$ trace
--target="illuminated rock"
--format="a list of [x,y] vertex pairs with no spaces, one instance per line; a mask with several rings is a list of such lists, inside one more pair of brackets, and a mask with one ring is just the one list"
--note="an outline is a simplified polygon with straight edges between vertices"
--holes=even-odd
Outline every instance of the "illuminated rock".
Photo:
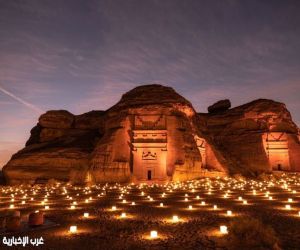
[[[293,122],[290,114],[283,103],[276,102],[271,100],[259,99],[244,105],[230,109],[222,113],[212,114],[199,114],[201,129],[205,138],[209,140],[210,146],[214,148],[215,157],[212,160],[219,159],[219,164],[230,172],[228,173],[241,173],[245,175],[257,175],[263,172],[268,172],[275,170],[300,171],[300,146],[297,127]],[[215,162],[213,165],[218,166]]]
[[43,212],[34,212],[29,214],[28,222],[29,226],[39,226],[44,224],[44,216]]
[[175,92],[172,88],[154,84],[137,87],[123,95],[118,103],[106,111],[93,111],[80,115],[74,115],[66,111],[48,111],[40,117],[39,122],[31,131],[31,137],[27,142],[25,148],[15,154],[3,169],[7,183],[12,184],[23,182],[33,183],[42,180],[54,179],[76,183],[110,182],[186,180],[223,174],[231,174],[256,175],[262,172],[269,172],[274,170],[300,171],[300,148],[298,130],[284,104],[270,100],[260,99],[241,106],[229,109],[230,103],[227,99],[215,104],[210,113],[196,113],[190,102]]

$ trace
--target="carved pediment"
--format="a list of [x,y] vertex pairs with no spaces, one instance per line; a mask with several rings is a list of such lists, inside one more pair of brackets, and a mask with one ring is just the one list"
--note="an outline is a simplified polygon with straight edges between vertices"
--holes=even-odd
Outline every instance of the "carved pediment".
[[142,156],[142,160],[156,160],[157,158],[157,154],[155,152],[153,153],[150,151],[143,151]]

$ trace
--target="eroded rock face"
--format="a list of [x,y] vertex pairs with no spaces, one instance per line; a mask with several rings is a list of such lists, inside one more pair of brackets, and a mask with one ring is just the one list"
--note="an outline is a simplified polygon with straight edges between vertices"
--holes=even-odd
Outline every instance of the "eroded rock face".
[[[211,144],[218,148],[218,151],[226,160],[228,170],[232,173],[241,173],[247,175],[256,175],[262,172],[266,172],[271,171],[276,168],[275,164],[285,170],[299,171],[300,169],[298,161],[300,160],[296,152],[299,152],[300,148],[299,140],[295,143],[298,132],[298,128],[293,122],[290,114],[283,103],[276,102],[271,100],[259,99],[249,103],[220,113],[210,114],[199,114],[201,122],[201,126],[200,130],[205,131],[205,135],[211,139]],[[271,161],[270,154],[277,155],[277,163]],[[266,149],[277,143],[279,145],[274,148],[273,153]],[[276,139],[272,140],[265,138],[270,137],[276,133]],[[282,145],[289,142],[292,146],[286,146],[284,149]],[[299,160],[294,162],[289,159],[299,159]],[[291,149],[295,146],[298,150]],[[268,140],[270,145],[264,142]],[[283,137],[287,139],[280,141]],[[279,146],[278,150],[274,149]]]
[[39,118],[39,123],[42,127],[47,128],[67,129],[72,127],[74,120],[74,115],[69,112],[65,110],[59,110],[55,111],[48,111]]
[[[7,183],[12,184],[23,182],[33,183],[42,179],[53,179],[69,181],[76,183],[105,182],[119,182],[157,180],[186,180],[208,175],[212,170],[228,174],[240,174],[254,176],[262,172],[268,172],[278,168],[289,171],[300,171],[300,148],[298,130],[284,104],[269,100],[261,99],[229,110],[230,102],[226,100],[218,102],[210,107],[210,113],[196,113],[190,102],[175,92],[172,88],[154,84],[138,87],[124,94],[118,103],[106,111],[93,111],[80,115],[74,115],[65,110],[49,111],[41,116],[38,123],[31,131],[31,135],[24,149],[16,153],[3,169],[4,175]],[[282,150],[277,150],[278,144]]]

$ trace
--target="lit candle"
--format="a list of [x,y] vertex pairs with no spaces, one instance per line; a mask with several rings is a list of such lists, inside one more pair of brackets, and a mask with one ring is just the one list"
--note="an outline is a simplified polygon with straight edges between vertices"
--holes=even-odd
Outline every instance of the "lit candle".
[[228,233],[227,226],[223,225],[221,226],[220,227],[220,233],[223,234],[227,234]]
[[77,226],[70,226],[69,232],[73,233],[77,232]]
[[179,221],[179,217],[177,215],[173,215],[172,220],[174,222],[178,222]]
[[154,230],[150,232],[150,238],[152,238],[153,239],[158,237],[158,235],[157,231],[154,231]]

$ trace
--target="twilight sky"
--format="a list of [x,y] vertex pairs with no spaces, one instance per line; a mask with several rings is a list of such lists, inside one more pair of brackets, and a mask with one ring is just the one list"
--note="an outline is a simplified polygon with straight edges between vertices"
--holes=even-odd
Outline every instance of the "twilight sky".
[[151,82],[161,82],[173,87],[191,102],[199,112],[205,112],[208,105],[222,98],[230,98],[233,107],[261,97],[285,102],[291,112],[295,122],[300,125],[300,0],[293,0],[239,0],[98,0],[0,0],[0,167],[5,164],[13,153],[23,147],[30,134],[30,129],[35,125],[40,114],[48,109],[66,109],[77,115],[94,109],[102,110],[106,109],[118,101],[123,93],[140,84]]

